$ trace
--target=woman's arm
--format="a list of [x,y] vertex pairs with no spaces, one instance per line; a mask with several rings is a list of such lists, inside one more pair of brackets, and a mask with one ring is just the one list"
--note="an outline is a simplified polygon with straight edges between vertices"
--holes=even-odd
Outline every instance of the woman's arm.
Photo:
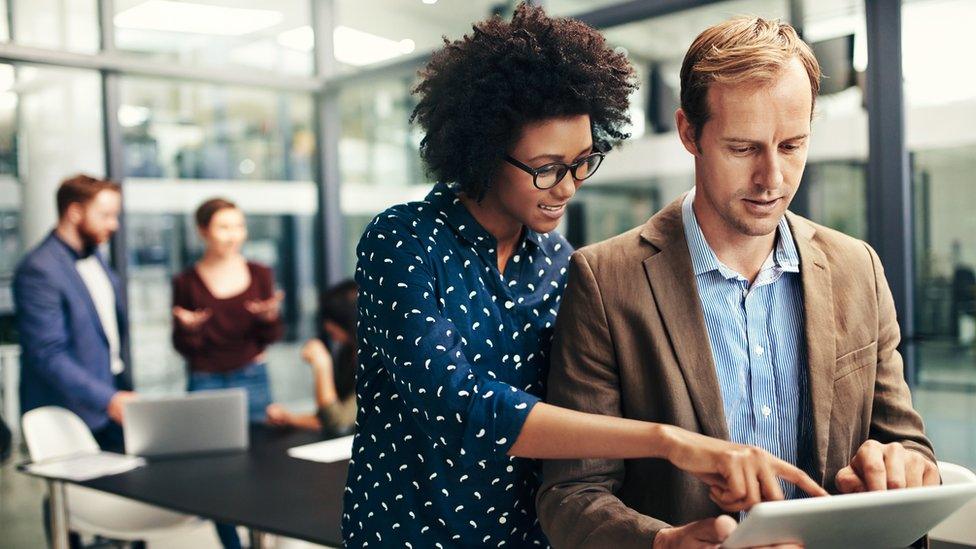
[[203,328],[211,313],[209,310],[196,310],[197,305],[193,301],[189,286],[190,282],[185,273],[174,277],[172,281],[172,342],[175,348],[183,357],[188,359],[204,347],[205,343]]
[[318,417],[314,414],[293,414],[281,405],[276,403],[271,403],[266,409],[266,418],[269,425],[276,426],[287,426],[311,430],[320,430],[322,426]]
[[684,430],[675,426],[581,412],[539,402],[530,412],[516,441],[509,451],[512,456],[543,459],[568,459],[601,458],[605,459],[662,458],[700,479],[712,488],[712,500],[728,511],[747,509],[759,501],[784,499],[777,477],[781,477],[813,496],[826,496],[826,492],[803,471],[761,449],[717,439]]
[[259,345],[265,347],[279,340],[283,336],[284,327],[280,312],[284,295],[283,291],[276,291],[274,285],[274,275],[271,268],[261,265],[249,263],[249,267],[259,289],[261,299],[245,302],[245,309],[253,315],[256,321],[252,329],[252,336]]
[[305,343],[301,352],[302,359],[312,366],[314,382],[316,403],[319,409],[327,408],[339,400],[334,378],[334,365],[332,356],[325,344],[319,338],[312,338]]

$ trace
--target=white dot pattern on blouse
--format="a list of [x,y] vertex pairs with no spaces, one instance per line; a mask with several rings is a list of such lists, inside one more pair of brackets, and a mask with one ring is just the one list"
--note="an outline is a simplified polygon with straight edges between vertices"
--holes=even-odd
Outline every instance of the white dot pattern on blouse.
[[494,238],[474,220],[449,186],[438,183],[424,201],[396,206],[375,217],[358,244],[356,278],[359,285],[359,350],[357,430],[344,498],[342,529],[346,547],[548,547],[536,516],[534,498],[540,482],[537,461],[506,456],[532,407],[543,397],[553,326],[564,286],[571,247],[559,233],[539,234],[528,230],[501,275],[497,267]]

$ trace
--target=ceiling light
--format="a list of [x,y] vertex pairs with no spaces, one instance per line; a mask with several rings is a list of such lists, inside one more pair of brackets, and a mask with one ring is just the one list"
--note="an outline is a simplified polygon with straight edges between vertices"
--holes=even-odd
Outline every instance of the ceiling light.
[[306,25],[278,33],[277,40],[279,45],[292,49],[302,51],[312,51],[314,47],[314,34],[311,26]]
[[413,51],[415,45],[412,40],[408,39],[397,41],[356,29],[344,26],[336,26],[333,33],[334,55],[337,61],[354,66],[363,66],[391,59]]
[[120,125],[124,127],[135,127],[145,122],[149,118],[150,112],[148,107],[123,104],[118,108],[118,120]]
[[437,0],[422,0],[424,4],[431,5],[436,4]]
[[231,7],[206,4],[165,0],[148,0],[116,14],[113,20],[115,25],[121,28],[227,36],[237,36],[249,34],[276,25],[282,21],[283,15],[280,11]]

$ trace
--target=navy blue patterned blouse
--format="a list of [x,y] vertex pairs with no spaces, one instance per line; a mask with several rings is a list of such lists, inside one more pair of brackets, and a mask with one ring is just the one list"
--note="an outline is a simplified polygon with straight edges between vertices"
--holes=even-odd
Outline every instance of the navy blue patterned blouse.
[[358,246],[359,322],[358,419],[344,501],[342,528],[347,547],[503,547],[548,546],[535,513],[534,498],[539,482],[537,461],[506,456],[532,407],[543,397],[553,326],[564,286],[571,247],[559,233],[539,234],[528,230],[501,275],[497,267],[495,239],[473,218],[448,185],[437,184],[424,201],[395,206],[377,216],[367,228]]

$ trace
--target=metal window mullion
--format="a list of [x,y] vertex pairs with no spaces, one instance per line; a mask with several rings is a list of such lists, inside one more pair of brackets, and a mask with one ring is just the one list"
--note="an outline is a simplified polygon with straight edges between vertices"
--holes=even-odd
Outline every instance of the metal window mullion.
[[0,42],[0,61],[17,62],[82,69],[105,70],[130,75],[186,81],[204,82],[222,85],[278,89],[297,92],[313,92],[322,88],[323,83],[320,78],[277,74],[258,70],[243,70],[233,67],[190,66],[150,60],[131,53],[116,50],[89,54],[55,50]]
[[[316,281],[320,292],[342,279],[345,273],[344,256],[345,234],[340,199],[340,174],[338,162],[341,117],[338,103],[339,99],[339,89],[325,88],[316,93],[314,107],[316,146],[315,180],[317,188],[318,209],[316,235],[318,242],[316,258]],[[316,76],[323,79],[332,76],[336,70],[332,36],[335,23],[335,7],[332,0],[310,0],[313,35],[315,40],[314,63]]]
[[101,52],[111,52],[115,51],[114,26],[115,0],[97,0],[97,6],[99,30],[100,48]]
[[876,250],[885,269],[885,274],[893,295],[902,336],[902,352],[905,362],[905,377],[913,384],[915,377],[915,347],[912,243],[913,229],[910,176],[905,137],[905,111],[902,69],[901,0],[865,1],[868,46],[867,97],[869,132],[869,150],[867,187],[868,219],[868,240]]
[[595,28],[605,29],[611,27],[641,21],[724,1],[725,0],[659,0],[655,1],[641,0],[631,0],[613,4],[587,12],[571,16]]
[[[123,184],[125,179],[123,152],[122,132],[117,115],[121,101],[120,76],[112,71],[101,71],[103,134],[103,151],[105,162],[105,177]],[[124,200],[119,227],[111,239],[111,265],[119,276],[124,298],[127,302],[128,288],[128,268],[126,234],[127,226]],[[130,338],[124,338],[121,353],[130,376],[132,371],[131,350]],[[123,197],[125,192],[123,185]]]

